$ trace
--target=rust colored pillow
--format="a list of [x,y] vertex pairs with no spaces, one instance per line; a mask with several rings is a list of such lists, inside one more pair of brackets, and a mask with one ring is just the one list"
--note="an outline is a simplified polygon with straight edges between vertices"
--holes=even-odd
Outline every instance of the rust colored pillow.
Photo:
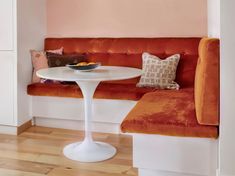
[[220,56],[219,47],[219,40],[217,39],[205,38],[201,40],[199,47],[199,57],[196,71],[195,84],[195,103],[197,119],[200,124],[205,125],[219,125],[219,60]]
[[73,64],[81,62],[86,61],[86,56],[83,54],[72,54],[60,55],[51,53],[47,53],[47,55],[48,63],[49,67],[57,67],[66,66],[68,64]]

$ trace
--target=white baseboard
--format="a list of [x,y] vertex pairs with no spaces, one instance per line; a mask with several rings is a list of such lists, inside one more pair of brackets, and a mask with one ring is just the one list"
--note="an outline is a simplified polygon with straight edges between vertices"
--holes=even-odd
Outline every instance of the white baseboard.
[[[76,120],[70,120],[56,119],[40,117],[35,117],[34,123],[38,126],[48,127],[55,128],[69,129],[74,130],[84,130],[84,121]],[[97,122],[93,122],[92,125],[92,130],[93,132],[110,133],[119,134],[120,132],[120,124],[110,123]]]
[[0,125],[0,134],[16,135],[17,135],[17,129],[19,129],[15,126],[10,126]]
[[183,173],[169,172],[165,171],[167,172],[161,171],[152,170],[142,169],[138,169],[138,174],[139,172],[138,176],[205,176],[203,175],[187,174]]
[[218,172],[217,176],[235,176],[235,174],[225,174]]

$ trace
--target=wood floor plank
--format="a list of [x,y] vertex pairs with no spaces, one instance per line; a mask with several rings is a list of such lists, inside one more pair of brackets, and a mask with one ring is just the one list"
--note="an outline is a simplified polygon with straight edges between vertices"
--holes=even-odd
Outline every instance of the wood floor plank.
[[55,169],[47,175],[50,176],[134,176],[138,173],[135,172],[135,173],[128,174],[128,172],[118,173],[108,173],[104,171],[95,171],[95,172],[93,171],[80,169],[62,168],[57,168]]
[[94,133],[94,138],[95,140],[109,143],[115,146],[118,151],[114,158],[103,162],[93,163],[83,163],[67,159],[62,153],[64,146],[70,143],[83,140],[84,132],[80,131],[69,130],[40,127],[31,127],[25,132],[18,136],[4,135],[0,134],[0,175],[9,176],[137,176],[137,170],[132,167],[132,140],[131,136],[102,133]]
[[5,158],[13,159],[18,160],[29,161],[33,162],[37,160],[38,157],[39,159],[40,154],[34,153],[30,153],[22,152],[11,150],[0,150],[0,157]]
[[41,174],[45,174],[45,175],[49,173],[49,172],[57,166],[53,165],[49,165],[49,164],[35,162],[27,161],[18,160],[6,158],[0,158],[0,168],[4,169],[15,170],[26,172],[29,172]]
[[46,176],[45,174],[41,174],[29,172],[26,172],[15,170],[4,169],[0,168],[0,172],[1,176]]

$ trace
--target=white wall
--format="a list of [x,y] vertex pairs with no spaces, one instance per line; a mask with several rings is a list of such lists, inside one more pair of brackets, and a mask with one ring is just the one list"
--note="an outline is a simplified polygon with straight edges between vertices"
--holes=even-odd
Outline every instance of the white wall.
[[215,37],[220,38],[220,0],[208,0],[208,36],[211,37]]
[[18,14],[17,27],[18,31],[17,32],[18,39],[17,46],[18,49],[17,54],[17,84],[17,99],[18,97],[17,104],[17,124],[18,126],[22,124],[31,119],[30,112],[30,103],[30,98],[27,94],[27,86],[31,81],[32,72],[32,68],[31,59],[29,51],[30,49],[43,50],[44,39],[46,35],[46,0],[19,0],[17,7]]
[[0,28],[0,59],[2,67],[0,70],[0,79],[2,83],[0,89],[0,125],[15,125],[14,116],[14,106],[13,106],[15,98],[14,95],[14,72],[15,52],[14,41],[15,41],[14,37],[15,11],[15,0],[1,0],[0,3],[0,19],[1,23]]
[[220,113],[221,111],[220,117],[221,121],[220,130],[220,172],[220,176],[235,176],[235,117],[235,95],[234,91],[235,83],[235,74],[234,70],[235,66],[235,19],[234,21],[235,13],[234,9],[235,5],[235,0],[222,0],[221,3],[221,64],[220,62],[221,70],[221,88]]
[[13,30],[14,18],[13,11],[14,1],[12,0],[1,0],[0,5],[0,19],[1,23],[0,32],[0,50],[13,50]]
[[47,0],[48,25],[47,28],[49,37],[180,37],[197,36],[201,37],[207,35],[207,0]]

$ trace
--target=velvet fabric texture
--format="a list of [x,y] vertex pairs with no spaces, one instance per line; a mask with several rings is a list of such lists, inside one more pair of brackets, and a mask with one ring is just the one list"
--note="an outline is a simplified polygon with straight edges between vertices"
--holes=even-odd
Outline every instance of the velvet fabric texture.
[[62,46],[61,48],[53,50],[47,50],[46,53],[56,54],[61,55],[63,55],[63,50],[64,50]]
[[143,52],[147,52],[157,56],[163,59],[168,57],[177,53],[181,55],[181,58],[178,67],[177,72],[177,76],[175,81],[183,88],[188,87],[194,87],[194,81],[195,73],[198,57],[198,46],[201,38],[46,38],[45,41],[45,50],[51,50],[63,47],[64,49],[64,54],[79,53],[85,53],[87,56],[89,61],[101,62],[102,65],[122,66],[126,66],[138,68],[142,68],[142,58],[141,56]]
[[121,125],[121,130],[124,132],[133,133],[137,133],[154,134],[172,136],[189,137],[218,138],[218,129],[216,126],[200,125],[197,121],[195,110],[194,97],[194,90],[191,88],[188,89],[176,90],[159,90],[151,93],[145,94],[142,98],[124,120]]
[[[94,97],[94,98],[101,99],[110,99],[129,100],[133,100],[137,101],[138,100],[145,94],[149,92],[151,92],[155,90],[154,88],[137,88],[135,84],[128,84],[112,83],[108,83],[104,82],[99,84],[95,92]],[[64,83],[66,84],[58,83],[36,83],[28,86],[28,94],[34,96],[49,96],[62,97],[81,98],[83,97],[80,89],[77,84],[73,83]]]
[[[104,65],[123,66],[141,68],[142,64],[142,60],[141,56],[143,52],[148,52],[161,58],[165,58],[176,53],[180,54],[181,58],[178,65],[176,81],[181,87],[180,91],[172,90],[156,90],[152,88],[137,88],[135,84],[139,82],[139,78],[119,81],[101,82],[95,93],[94,98],[130,100],[140,100],[137,104],[121,124],[121,128],[123,132],[134,133],[141,133],[188,137],[193,137],[218,138],[218,116],[213,116],[218,114],[218,107],[214,106],[218,103],[218,90],[216,86],[218,82],[216,75],[218,75],[218,41],[209,39],[203,39],[199,47],[200,38],[121,38],[117,39],[111,38],[49,38],[45,40],[45,50],[52,50],[57,48],[64,47],[64,54],[81,53],[85,53],[87,57],[88,61],[100,62]],[[44,84],[36,83],[28,86],[28,94],[35,96],[50,96],[65,97],[82,98],[82,94],[79,88],[76,84],[54,84],[56,83]],[[195,75],[197,63],[198,62],[196,80],[195,84]],[[208,109],[204,108],[208,105]]]
[[200,124],[207,125],[215,125],[215,126],[219,125],[219,63],[220,54],[219,39],[205,38],[201,40],[199,47],[199,57],[196,71],[195,84],[195,103],[196,109],[197,119]]

